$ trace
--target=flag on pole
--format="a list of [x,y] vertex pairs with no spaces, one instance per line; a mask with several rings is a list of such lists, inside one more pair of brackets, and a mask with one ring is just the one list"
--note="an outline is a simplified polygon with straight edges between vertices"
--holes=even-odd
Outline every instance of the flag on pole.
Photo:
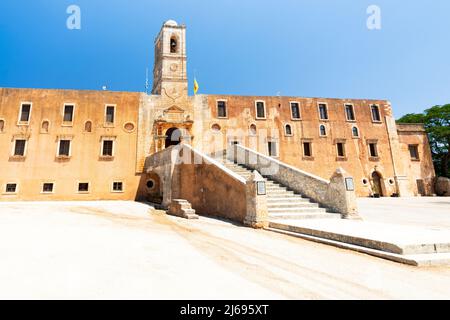
[[194,94],[196,95],[199,89],[199,85],[196,79],[194,77]]

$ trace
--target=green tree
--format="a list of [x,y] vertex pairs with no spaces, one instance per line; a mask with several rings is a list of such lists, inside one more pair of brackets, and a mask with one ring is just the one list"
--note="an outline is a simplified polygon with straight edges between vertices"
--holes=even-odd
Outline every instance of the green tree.
[[428,134],[434,163],[437,176],[443,176],[450,177],[449,165],[450,157],[450,104],[440,106],[438,105],[426,110],[421,114],[407,114],[397,121],[399,123],[423,123]]

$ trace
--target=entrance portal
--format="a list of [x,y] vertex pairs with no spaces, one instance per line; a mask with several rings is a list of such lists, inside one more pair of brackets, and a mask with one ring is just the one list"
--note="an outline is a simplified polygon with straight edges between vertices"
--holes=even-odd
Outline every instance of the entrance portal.
[[181,130],[175,127],[168,129],[166,133],[165,148],[167,148],[171,146],[180,144],[181,140],[182,134]]
[[375,197],[380,196],[378,197],[383,197],[382,183],[382,179],[381,175],[377,172],[376,171],[372,173],[372,190]]

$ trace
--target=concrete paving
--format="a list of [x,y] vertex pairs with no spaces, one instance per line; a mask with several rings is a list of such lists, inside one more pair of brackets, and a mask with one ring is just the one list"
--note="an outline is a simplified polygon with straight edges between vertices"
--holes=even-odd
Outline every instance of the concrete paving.
[[417,265],[450,265],[450,230],[447,226],[447,222],[450,222],[450,205],[447,198],[385,198],[381,199],[359,199],[359,206],[363,221],[336,220],[271,220],[270,228],[308,236],[312,240],[316,239],[322,242],[376,255],[390,260]]
[[63,202],[59,203],[0,203],[0,299],[171,299],[450,299],[450,267],[415,268],[351,251],[262,230],[254,230],[224,221],[202,217],[198,220],[186,220],[165,215],[160,212],[149,213],[146,205],[130,202]]

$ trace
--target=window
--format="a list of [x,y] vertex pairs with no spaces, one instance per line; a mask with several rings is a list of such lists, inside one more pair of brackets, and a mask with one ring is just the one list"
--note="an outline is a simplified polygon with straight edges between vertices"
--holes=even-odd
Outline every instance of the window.
[[257,133],[257,128],[255,124],[252,124],[249,129],[250,131],[250,135],[255,136]]
[[412,160],[419,160],[419,156],[418,145],[410,145],[408,146],[409,150],[410,156]]
[[294,135],[292,133],[292,129],[291,125],[287,124],[285,127],[285,134],[286,136],[290,136]]
[[122,192],[123,190],[123,182],[113,182],[113,192]]
[[42,192],[45,193],[53,193],[54,184],[52,183],[44,183],[43,185]]
[[65,140],[61,139],[59,142],[58,155],[60,157],[69,157],[70,155],[71,140]]
[[115,116],[115,106],[106,106],[106,115],[105,122],[110,125],[114,124]]
[[64,108],[63,122],[67,123],[69,122],[70,124],[73,120],[74,109],[74,105],[65,105]]
[[217,103],[218,117],[221,118],[226,118],[227,116],[227,108],[226,101],[218,101]]
[[378,157],[377,144],[378,143],[369,143],[369,151],[370,157]]
[[269,156],[274,157],[278,156],[277,155],[277,146],[276,142],[272,141],[270,141],[269,140],[268,145]]
[[377,105],[373,105],[371,106],[372,120],[375,122],[381,122],[381,118],[379,108]]
[[0,133],[4,132],[5,125],[5,121],[4,120],[0,120]]
[[6,184],[5,192],[8,193],[16,193],[17,191],[17,184],[13,183],[10,183]]
[[321,120],[328,120],[328,116],[327,105],[325,104],[319,104],[319,116]]
[[305,157],[312,157],[312,147],[311,142],[303,142],[303,153]]
[[291,108],[291,115],[292,119],[300,119],[301,117],[300,112],[300,108],[299,103],[295,102],[291,102],[290,104]]
[[19,123],[23,124],[27,124],[29,122],[31,113],[31,109],[32,105],[29,103],[23,103],[21,106],[20,114],[19,119]]
[[176,37],[174,35],[170,40],[170,52],[173,53],[177,53],[178,51],[178,42]]
[[85,132],[90,133],[92,132],[92,122],[90,121],[86,121],[84,129]]
[[354,109],[353,105],[349,104],[347,104],[346,106],[345,104],[345,109],[346,117],[347,121],[355,121],[355,116]]
[[113,155],[113,147],[114,141],[112,140],[103,140],[102,151],[102,156],[105,157],[112,157]]
[[336,144],[337,148],[337,153],[338,157],[345,157],[345,148],[344,143],[340,142]]
[[352,136],[355,137],[359,137],[359,131],[357,127],[353,127],[352,130]]
[[257,101],[256,104],[256,118],[262,119],[266,118],[266,116],[265,103],[262,101]]
[[155,185],[155,181],[150,179],[150,181],[149,179],[146,183],[146,187],[150,190],[154,189]]
[[221,128],[219,124],[213,124],[211,128],[214,133],[216,133],[220,132]]
[[79,183],[78,186],[78,192],[83,193],[88,193],[89,191],[89,183],[86,183],[82,182],[84,183]]
[[320,136],[324,136],[323,137],[327,136],[326,126],[324,125],[320,125],[319,132],[320,130]]
[[26,146],[26,140],[24,139],[17,139],[15,140],[14,151],[14,156],[23,157],[25,156]]

